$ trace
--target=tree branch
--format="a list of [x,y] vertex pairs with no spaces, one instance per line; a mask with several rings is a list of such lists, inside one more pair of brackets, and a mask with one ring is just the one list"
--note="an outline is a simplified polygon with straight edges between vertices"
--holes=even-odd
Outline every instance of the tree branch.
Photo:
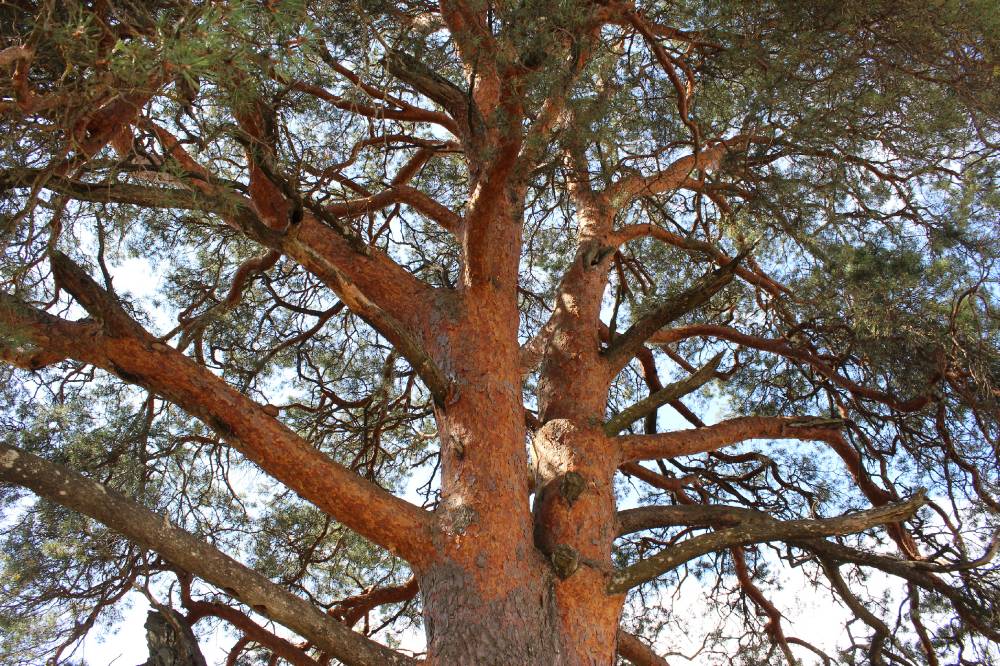
[[416,106],[408,106],[404,108],[394,108],[390,106],[365,104],[353,99],[338,96],[319,86],[297,81],[289,81],[278,79],[287,84],[291,89],[306,93],[324,101],[336,108],[370,118],[395,120],[402,122],[427,122],[437,124],[458,137],[459,131],[458,126],[449,115],[441,112],[424,109]]
[[618,655],[630,662],[636,666],[669,666],[668,662],[662,657],[658,655],[638,637],[619,629],[617,636],[617,649]]
[[271,416],[262,407],[181,352],[156,340],[126,315],[108,294],[67,258],[55,254],[52,266],[60,285],[76,297],[100,321],[113,322],[114,328],[108,331],[95,324],[69,322],[37,310],[5,294],[0,294],[0,323],[32,345],[103,368],[130,383],[142,386],[174,403],[212,427],[231,444],[268,473],[348,527],[417,565],[425,563],[432,553],[431,538],[433,521],[429,513],[391,494],[335,462]]
[[177,566],[232,594],[258,612],[293,630],[348,664],[379,666],[386,664],[414,664],[413,660],[353,632],[306,601],[294,595],[187,532],[175,526],[165,517],[152,512],[122,495],[65,467],[45,460],[18,448],[0,442],[0,480],[28,488],[40,496],[99,521],[141,547],[156,551]]
[[[429,320],[426,310],[435,302],[434,291],[377,249],[364,247],[364,253],[358,250],[356,241],[307,212],[301,221],[286,231],[271,229],[258,218],[250,201],[244,197],[220,187],[213,187],[210,192],[140,186],[125,184],[95,184],[53,176],[44,182],[47,189],[83,201],[132,204],[149,207],[201,211],[217,214],[250,238],[297,261],[331,288],[347,306],[395,346],[417,372],[439,404],[448,404],[452,390],[451,382],[424,349],[421,338]],[[24,169],[4,172],[0,177],[0,189],[30,186],[41,170]]]
[[348,626],[352,627],[375,608],[382,605],[408,601],[416,596],[419,590],[417,580],[414,576],[401,585],[373,588],[366,590],[361,594],[343,599],[331,608],[330,613],[338,618]]
[[633,435],[620,437],[623,461],[665,458],[708,452],[749,439],[790,439],[828,441],[832,433],[837,435],[843,424],[842,420],[811,417],[738,417],[700,428],[680,430],[652,435]]
[[618,512],[618,536],[645,530],[672,526],[703,527],[733,526],[745,522],[758,521],[766,519],[766,514],[756,510],[724,505],[689,504],[679,505],[658,505],[639,507]]
[[463,218],[416,188],[405,184],[396,184],[377,194],[367,197],[327,205],[326,209],[330,214],[348,217],[353,217],[382,209],[397,203],[406,204],[453,233],[458,232]]
[[653,344],[669,344],[693,337],[712,337],[725,340],[747,347],[773,353],[791,360],[807,364],[813,368],[834,384],[850,391],[853,395],[880,402],[900,412],[912,412],[920,410],[931,401],[930,395],[919,395],[905,400],[901,400],[880,390],[860,385],[838,373],[834,368],[811,352],[801,348],[795,347],[780,339],[769,339],[746,334],[727,326],[707,324],[696,324],[659,331],[650,337],[649,342]]
[[769,541],[792,541],[861,532],[878,525],[900,522],[913,515],[926,501],[923,489],[908,500],[834,518],[779,521],[761,516],[740,525],[693,537],[615,573],[608,584],[608,592],[612,594],[622,593],[641,584],[649,581],[697,557],[729,547]]
[[724,353],[719,353],[705,365],[694,373],[679,381],[672,383],[657,391],[611,418],[604,424],[604,431],[609,436],[614,436],[625,429],[632,423],[656,411],[663,405],[680,398],[696,390],[714,378],[717,369],[723,357]]
[[[734,260],[713,244],[691,237],[685,237],[651,223],[639,223],[625,226],[614,233],[608,244],[616,247],[637,238],[650,237],[688,252],[701,254],[711,258],[718,266],[724,266]],[[781,297],[789,292],[788,288],[775,281],[764,273],[747,267],[738,267],[735,274],[747,282],[763,289],[775,297]]]
[[706,303],[732,280],[735,271],[744,255],[741,253],[729,263],[704,275],[688,288],[672,297],[636,322],[621,336],[611,341],[610,346],[603,352],[614,375],[628,363],[645,341],[666,325]]
[[928,571],[927,562],[906,560],[884,555],[863,551],[823,539],[809,538],[793,538],[788,541],[829,561],[854,564],[878,569],[884,572],[904,579],[920,587],[939,593],[950,601],[958,613],[960,617],[993,642],[1000,642],[1000,632],[996,628],[994,613],[991,609],[979,607],[966,596],[963,589],[952,587],[933,574],[933,570]]
[[770,137],[757,137],[746,135],[740,135],[727,140],[719,140],[694,154],[677,159],[664,169],[647,176],[635,174],[620,179],[606,189],[607,196],[619,206],[623,206],[640,196],[657,194],[673,191],[685,186],[694,170],[704,172],[717,169],[728,152],[743,150],[752,142],[771,142]]
[[478,110],[464,91],[447,79],[428,68],[423,62],[408,54],[398,51],[390,51],[385,58],[385,65],[388,72],[402,81],[410,85],[420,93],[441,106],[456,123],[458,132],[464,143],[473,148],[480,142],[483,131],[483,120]]
[[204,617],[211,616],[224,620],[240,631],[246,637],[263,646],[282,659],[295,666],[319,666],[319,662],[311,657],[292,643],[260,626],[244,613],[226,604],[190,599],[184,599],[184,606],[189,612],[188,621],[193,623]]

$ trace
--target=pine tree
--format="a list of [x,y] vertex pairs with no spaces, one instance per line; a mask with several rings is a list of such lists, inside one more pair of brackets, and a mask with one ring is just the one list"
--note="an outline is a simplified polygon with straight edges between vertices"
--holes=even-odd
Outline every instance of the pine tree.
[[[665,664],[659,652],[700,644],[695,663],[987,663],[1000,658],[1000,581],[993,558],[1000,546],[1000,289],[997,186],[1000,149],[1000,8],[994,0],[815,1],[355,0],[88,1],[14,0],[0,3],[0,235],[1,539],[0,661],[11,664],[78,662],[80,640],[128,614],[130,592],[141,591],[177,636],[202,636],[218,622],[235,637],[228,663],[353,664]],[[839,607],[847,628],[797,623],[783,585]],[[414,633],[426,638],[425,654],[412,654]]]

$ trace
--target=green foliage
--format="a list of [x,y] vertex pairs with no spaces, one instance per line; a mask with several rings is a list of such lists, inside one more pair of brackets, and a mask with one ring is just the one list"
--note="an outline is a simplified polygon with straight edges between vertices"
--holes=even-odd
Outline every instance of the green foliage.
[[[1000,364],[997,119],[1000,108],[1000,14],[995,0],[639,2],[642,20],[681,31],[658,40],[692,90],[686,123],[679,111],[677,87],[639,33],[621,16],[591,30],[591,3],[532,1],[490,4],[487,22],[498,70],[525,74],[504,104],[480,111],[491,129],[523,112],[511,133],[529,132],[557,91],[566,95],[553,131],[526,138],[520,152],[541,155],[521,175],[524,219],[518,294],[522,342],[537,333],[551,312],[560,281],[577,257],[579,208],[569,189],[585,180],[598,191],[626,177],[651,174],[724,138],[753,137],[713,167],[688,174],[701,185],[638,198],[616,211],[615,227],[648,222],[690,243],[682,248],[649,237],[630,241],[617,254],[601,319],[616,335],[715,266],[704,246],[730,256],[751,247],[754,263],[779,286],[778,294],[741,279],[671,326],[712,323],[797,349],[825,366],[714,338],[687,338],[669,349],[695,367],[723,350],[730,376],[684,402],[701,414],[847,415],[849,444],[862,453],[865,471],[900,494],[924,485],[955,513],[977,547],[998,519],[985,500],[997,497]],[[39,102],[28,110],[10,67],[0,70],[0,282],[4,291],[71,320],[84,316],[50,276],[45,254],[54,246],[88,268],[146,327],[263,405],[277,406],[279,419],[325,453],[383,487],[434,507],[438,458],[433,406],[412,368],[367,323],[351,313],[319,279],[287,257],[249,276],[237,299],[227,299],[238,269],[264,252],[217,212],[71,199],[47,187],[63,176],[87,183],[201,192],[207,178],[189,171],[157,137],[153,124],[168,131],[217,184],[244,196],[250,188],[250,146],[264,152],[287,184],[316,207],[381,193],[420,146],[438,151],[408,183],[453,212],[462,212],[482,182],[447,129],[432,123],[395,120],[394,112],[441,107],[385,69],[388,50],[408,53],[470,100],[483,71],[463,63],[458,44],[426,2],[186,1],[0,3],[0,48],[24,45],[33,51],[27,84]],[[204,425],[157,396],[70,360],[33,373],[0,366],[0,439],[73,467],[144,503],[286,586],[327,606],[377,584],[399,584],[410,575],[405,565],[270,481]],[[34,664],[116,614],[124,591],[138,584],[163,601],[182,604],[177,571],[89,521],[7,487],[0,489],[1,515],[15,526],[0,537],[0,662]],[[749,457],[702,456],[664,461],[661,472],[698,476],[705,501],[759,508],[781,519],[862,507],[867,501],[828,450],[772,447],[747,449]],[[345,219],[353,234],[435,288],[454,289],[461,279],[462,240],[405,204]],[[751,607],[737,606],[730,562],[716,556],[692,564],[716,606],[732,610],[752,631],[728,644],[721,628],[709,637],[749,664],[778,658]],[[122,146],[81,157],[89,120],[121,99],[139,99]],[[948,611],[932,598],[923,600],[942,650],[996,651],[950,631]],[[648,384],[632,365],[614,380],[607,409],[616,412],[646,395]],[[384,618],[390,642],[419,621],[419,601],[372,615],[372,629]],[[927,552],[957,553],[938,524],[924,522],[919,535]],[[929,404],[905,414],[850,387],[862,386],[901,402],[926,395]],[[651,541],[621,542],[614,559],[622,566],[651,551]],[[672,626],[649,601],[635,621],[651,631]],[[227,593],[194,583],[193,597],[238,605]],[[0,350],[24,347],[22,331],[0,329]],[[663,501],[663,493],[639,492],[621,482],[621,498]],[[656,362],[676,379],[687,373],[658,348]],[[999,585],[985,574],[969,588],[986,596]],[[524,381],[525,404],[537,407],[534,374]],[[568,149],[582,155],[585,175],[567,165]],[[679,573],[653,585],[661,590],[684,584]],[[261,136],[248,139],[247,117],[261,123]],[[750,554],[763,572],[768,558]]]

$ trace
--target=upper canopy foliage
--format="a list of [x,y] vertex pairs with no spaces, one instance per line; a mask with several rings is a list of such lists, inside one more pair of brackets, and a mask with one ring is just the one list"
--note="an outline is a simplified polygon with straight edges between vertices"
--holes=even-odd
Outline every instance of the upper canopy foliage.
[[[1000,8],[994,0],[581,2],[577,0],[489,3],[485,33],[450,31],[435,4],[418,0],[112,1],[0,1],[0,239],[2,243],[0,322],[0,440],[83,472],[144,504],[336,616],[350,616],[351,594],[407,581],[408,566],[277,482],[224,442],[226,434],[157,390],[42,343],[8,318],[14,300],[66,319],[102,319],[54,275],[49,258],[58,249],[83,268],[156,338],[205,366],[329,456],[384,488],[435,507],[439,493],[435,407],[450,389],[422,355],[426,336],[407,333],[430,309],[400,314],[388,306],[426,288],[431,305],[468,284],[463,268],[474,203],[511,150],[521,246],[517,290],[529,426],[541,417],[531,340],[543,338],[563,278],[580,256],[612,261],[598,328],[609,349],[634,322],[742,252],[736,278],[714,297],[651,336],[611,384],[608,417],[723,354],[710,387],[628,426],[650,434],[735,414],[838,418],[860,467],[845,475],[843,461],[822,444],[762,445],[662,460],[652,486],[620,475],[617,490],[622,502],[719,504],[760,510],[777,519],[830,516],[928,489],[932,505],[907,526],[919,553],[942,565],[938,578],[963,591],[962,607],[917,582],[857,584],[867,574],[837,559],[784,545],[747,550],[753,584],[727,549],[706,555],[689,568],[704,579],[694,584],[681,568],[636,589],[627,622],[648,635],[684,622],[655,591],[705,595],[706,649],[758,664],[789,650],[776,620],[746,587],[770,588],[780,561],[810,564],[782,572],[796,581],[813,580],[871,626],[835,646],[845,663],[862,663],[876,642],[896,663],[996,659],[1000,579],[993,563],[966,572],[1000,527],[1000,355],[998,197],[1000,86]],[[76,661],[72,647],[98,622],[114,624],[124,595],[135,586],[200,618],[197,601],[239,606],[228,591],[201,586],[154,553],[137,548],[94,521],[3,485],[3,516],[16,523],[1,539],[0,662]],[[331,273],[304,248],[302,219],[311,219],[363,259]],[[365,618],[365,629],[391,642],[421,620],[412,594]],[[618,539],[615,561],[623,567],[689,532],[674,526]],[[583,234],[581,192],[599,195],[613,216],[613,234],[593,240]],[[385,297],[364,295],[367,265],[396,263]],[[840,542],[865,551],[896,552],[884,535],[870,533]],[[490,97],[490,71],[518,84]],[[264,661],[272,651],[254,642],[246,654]],[[746,593],[754,604],[726,604]]]

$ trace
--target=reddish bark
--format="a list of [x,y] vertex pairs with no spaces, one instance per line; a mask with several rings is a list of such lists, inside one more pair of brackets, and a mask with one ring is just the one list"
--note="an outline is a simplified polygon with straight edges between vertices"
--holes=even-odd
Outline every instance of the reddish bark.
[[[278,409],[259,405],[187,356],[151,336],[78,267],[57,252],[50,259],[58,286],[71,294],[96,321],[69,322],[36,310],[11,296],[0,295],[0,322],[18,334],[16,343],[0,345],[0,359],[33,370],[66,358],[81,360],[155,393],[199,418],[248,459],[344,525],[410,562],[413,581],[346,600],[331,613],[351,625],[373,607],[409,599],[420,589],[426,626],[429,666],[459,664],[612,664],[617,652],[639,664],[666,663],[637,639],[618,630],[625,592],[697,556],[743,544],[783,538],[806,542],[911,516],[920,503],[890,506],[894,493],[875,484],[836,420],[744,417],[706,427],[678,398],[715,377],[718,358],[701,370],[674,356],[693,376],[664,388],[646,343],[668,344],[694,337],[723,339],[810,366],[834,385],[903,413],[919,410],[931,401],[930,393],[906,401],[848,379],[833,361],[811,350],[713,324],[663,328],[705,304],[737,276],[777,300],[789,292],[742,253],[733,258],[714,245],[643,223],[614,230],[616,215],[635,199],[686,189],[705,194],[724,212],[732,210],[721,192],[713,190],[705,175],[722,167],[728,154],[771,139],[749,135],[704,140],[690,114],[696,85],[694,71],[660,39],[707,46],[702,35],[652,24],[626,3],[601,3],[575,34],[552,39],[565,68],[537,110],[526,113],[525,77],[536,65],[498,35],[493,15],[477,2],[443,0],[437,14],[451,34],[468,87],[427,69],[417,58],[386,49],[384,70],[442,109],[424,109],[369,84],[327,53],[320,58],[369,99],[360,103],[307,82],[279,83],[339,109],[371,118],[432,123],[454,134],[456,141],[437,142],[397,133],[379,139],[409,142],[417,150],[380,191],[370,192],[341,174],[333,175],[358,197],[318,205],[280,174],[279,147],[264,104],[234,111],[246,150],[248,193],[230,189],[192,158],[169,131],[137,116],[167,75],[151,77],[148,89],[106,99],[70,130],[77,162],[88,160],[110,142],[125,151],[133,123],[152,128],[163,148],[186,172],[171,188],[71,181],[66,167],[45,181],[47,189],[75,199],[213,212],[268,251],[237,268],[223,306],[234,307],[252,274],[272,268],[283,255],[319,279],[406,358],[432,394],[440,442],[440,503],[433,515],[393,496],[329,459],[277,419]],[[676,93],[677,115],[690,132],[691,152],[653,173],[632,172],[596,192],[586,148],[564,139],[569,194],[577,213],[576,251],[559,284],[551,318],[524,350],[519,349],[518,278],[527,177],[568,116],[565,94],[587,61],[603,21],[637,32]],[[674,494],[681,505],[691,502],[682,489],[693,479],[671,479],[641,467],[634,461],[698,454],[756,437],[823,441],[842,459],[861,492],[878,508],[869,515],[819,521],[760,522],[754,531],[729,514],[733,527],[681,541],[675,548],[616,572],[612,562],[612,541],[623,532],[615,506],[614,479],[618,469]],[[625,242],[647,236],[697,254],[718,267],[617,334],[601,325],[602,304],[615,254]],[[460,246],[460,283],[456,289],[433,289],[358,235],[351,220],[402,203],[449,231]],[[467,202],[461,215],[409,183],[442,148],[462,153],[468,172]],[[617,374],[637,357],[653,395],[606,425],[609,389]],[[306,665],[314,660],[228,607],[191,601],[192,618],[210,614],[226,619],[286,660]],[[0,50],[0,66],[13,66],[14,103],[27,114],[57,101],[40,99],[27,82],[32,53],[25,46]],[[668,433],[615,437],[643,416],[654,433],[656,408],[670,403],[699,428]],[[769,618],[769,634],[788,652],[776,610],[754,586],[739,548],[734,549],[737,579]],[[538,367],[538,420],[528,456],[522,391],[524,370]],[[193,571],[200,561],[142,534],[143,543],[170,553]],[[5,186],[33,184],[40,171],[26,169],[3,175]],[[914,542],[898,522],[889,531],[909,556],[920,557]],[[633,514],[628,529],[648,526],[665,517]],[[116,521],[91,500],[85,508],[110,524]],[[533,473],[534,505],[526,501],[525,471]],[[281,618],[297,627],[294,596]],[[344,167],[377,140],[356,143]],[[34,479],[56,502],[59,492]]]

